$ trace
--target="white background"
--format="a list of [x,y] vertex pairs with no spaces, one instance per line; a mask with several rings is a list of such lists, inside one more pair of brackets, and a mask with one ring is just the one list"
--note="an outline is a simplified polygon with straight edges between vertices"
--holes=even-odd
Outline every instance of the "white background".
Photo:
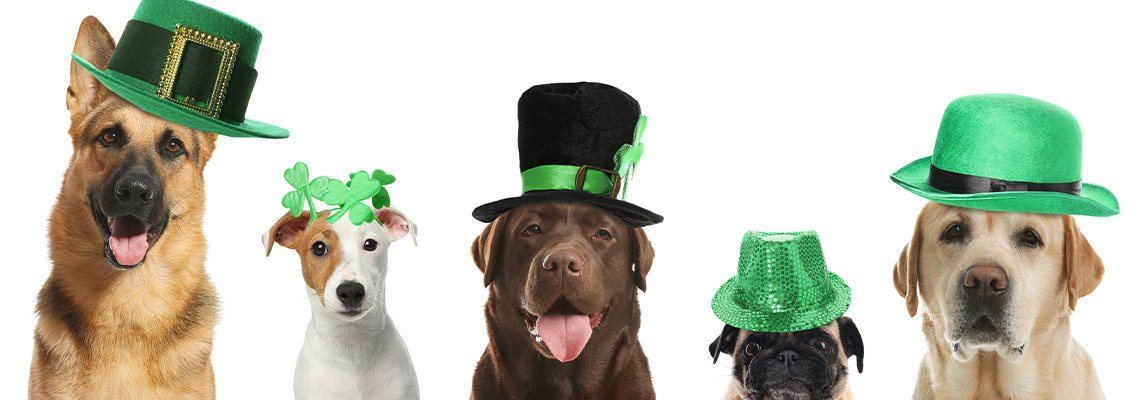
[[[1084,4],[1060,6],[1036,2],[959,2],[938,6],[896,2],[838,2],[828,5],[689,4],[590,2],[403,2],[399,4],[214,0],[206,2],[249,21],[265,32],[250,117],[291,128],[293,136],[286,141],[222,138],[206,172],[209,199],[204,228],[210,244],[207,269],[222,298],[223,316],[217,328],[213,358],[219,398],[290,399],[294,363],[310,313],[296,256],[283,250],[265,259],[258,237],[284,212],[277,202],[288,189],[280,174],[296,160],[305,160],[316,174],[343,175],[359,169],[384,168],[400,179],[390,188],[395,202],[422,228],[419,248],[404,240],[391,248],[389,308],[414,357],[425,399],[466,399],[473,369],[487,341],[481,307],[487,295],[467,248],[483,225],[469,217],[473,206],[519,193],[515,136],[517,96],[533,84],[586,80],[612,83],[638,99],[649,118],[645,152],[629,199],[667,217],[664,223],[647,229],[658,253],[643,301],[642,339],[659,396],[664,399],[718,398],[729,379],[730,362],[713,365],[706,348],[722,326],[708,308],[713,291],[735,271],[739,241],[744,230],[818,229],[830,268],[845,278],[855,293],[849,314],[861,328],[866,346],[866,371],[851,378],[857,395],[865,399],[908,399],[924,347],[918,319],[910,319],[891,282],[891,269],[924,201],[889,182],[888,174],[931,151],[943,107],[959,95],[995,92],[1021,93],[1053,102],[1076,114],[1084,129],[1084,177],[1115,191],[1125,213],[1111,218],[1080,217],[1078,223],[1106,263],[1106,278],[1092,295],[1082,300],[1073,319],[1074,335],[1092,354],[1108,398],[1127,398],[1135,387],[1136,296],[1140,267],[1136,262],[1137,112],[1140,106],[1137,9]],[[0,399],[25,397],[37,292],[48,273],[46,222],[70,154],[65,105],[69,55],[80,19],[96,14],[117,38],[138,3],[127,1],[9,2],[0,13],[3,144],[5,251],[0,306]]]

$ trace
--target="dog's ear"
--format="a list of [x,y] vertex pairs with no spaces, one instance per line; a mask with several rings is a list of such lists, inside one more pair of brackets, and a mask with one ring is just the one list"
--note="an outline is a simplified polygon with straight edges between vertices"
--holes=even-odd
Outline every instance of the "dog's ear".
[[708,348],[715,365],[721,353],[732,355],[735,350],[734,348],[738,339],[739,333],[739,329],[726,324],[722,330],[721,335],[711,343]]
[[1065,229],[1064,260],[1064,268],[1067,279],[1068,297],[1070,309],[1074,309],[1078,299],[1089,294],[1099,285],[1104,273],[1104,267],[1102,261],[1083,234],[1079,230],[1073,217],[1064,214],[1063,219]]
[[503,236],[508,214],[504,213],[487,225],[483,231],[474,241],[471,247],[472,256],[476,265],[484,276],[483,282],[485,287],[489,286],[493,280],[496,273],[499,253],[502,245],[502,237]]
[[859,373],[863,372],[864,345],[859,331],[853,320],[845,316],[837,320],[839,331],[840,339],[844,349],[846,357],[856,356],[856,361],[857,369]]
[[266,256],[270,254],[274,242],[288,248],[295,249],[295,242],[303,231],[307,228],[309,221],[309,212],[304,210],[300,216],[294,217],[291,213],[287,212],[262,236],[262,240]]
[[642,228],[631,228],[632,255],[634,255],[633,276],[636,286],[641,290],[646,292],[647,282],[646,277],[650,270],[655,255],[655,251],[653,247]]
[[[105,69],[115,47],[114,40],[100,21],[92,16],[88,16],[81,23],[73,48],[73,53],[78,55],[100,69]],[[73,59],[70,63],[70,84],[67,91],[67,106],[73,120],[87,114],[98,101],[108,95],[109,91],[89,72]]]
[[199,161],[198,166],[200,168],[204,168],[205,164],[209,161],[216,147],[216,140],[219,135],[211,133],[199,131],[194,131],[194,134],[198,135],[202,138],[200,142],[201,144],[198,157]]
[[410,234],[414,245],[417,244],[417,237],[418,227],[400,211],[393,208],[383,207],[375,212],[375,218],[383,224],[385,228],[389,231],[394,241]]
[[923,220],[931,205],[927,205],[918,216],[911,240],[903,249],[895,266],[893,274],[896,291],[905,299],[908,312],[912,318],[917,314],[918,298],[918,280],[919,260],[922,243]]

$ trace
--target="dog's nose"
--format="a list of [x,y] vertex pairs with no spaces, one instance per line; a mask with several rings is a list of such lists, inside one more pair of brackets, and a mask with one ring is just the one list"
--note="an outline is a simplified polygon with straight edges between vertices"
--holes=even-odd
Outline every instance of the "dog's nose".
[[776,360],[784,364],[785,366],[790,367],[796,362],[798,361],[800,357],[798,353],[793,350],[783,350],[776,355]]
[[349,281],[339,284],[336,290],[337,297],[346,308],[353,309],[360,307],[365,294],[365,289],[363,285],[358,282],[353,281]]
[[142,207],[155,198],[155,179],[150,175],[139,172],[128,172],[119,178],[115,185],[115,198],[124,206],[130,208]]
[[991,296],[1003,293],[1008,288],[1008,276],[1004,269],[996,266],[986,265],[975,265],[968,269],[963,280],[963,285],[967,293],[974,296]]
[[581,264],[573,252],[566,250],[555,250],[550,253],[543,259],[542,266],[543,269],[551,272],[562,270],[565,272],[575,275],[581,271]]

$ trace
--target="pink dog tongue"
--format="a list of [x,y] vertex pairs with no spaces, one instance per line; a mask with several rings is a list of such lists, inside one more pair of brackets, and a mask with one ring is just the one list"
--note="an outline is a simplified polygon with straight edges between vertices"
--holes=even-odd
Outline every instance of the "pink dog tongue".
[[108,243],[118,263],[123,266],[133,266],[142,261],[149,247],[146,236],[145,228],[136,221],[125,222],[120,219],[115,219],[112,223],[111,229],[112,233],[110,237]]
[[562,362],[568,362],[577,358],[592,335],[592,330],[589,316],[583,315],[549,314],[541,317],[537,320],[536,325],[540,336],[555,358]]

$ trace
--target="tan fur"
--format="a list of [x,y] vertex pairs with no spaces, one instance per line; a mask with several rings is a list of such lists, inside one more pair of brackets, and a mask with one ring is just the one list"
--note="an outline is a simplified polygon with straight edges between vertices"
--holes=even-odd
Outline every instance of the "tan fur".
[[[915,399],[1094,399],[1104,398],[1091,359],[1070,334],[1069,319],[1077,300],[1093,291],[1103,275],[1103,265],[1071,217],[978,211],[930,203],[920,212],[912,240],[903,251],[894,271],[895,288],[906,300],[908,311],[914,316],[921,298],[923,329],[928,345],[928,351],[922,363],[914,395]],[[997,351],[980,350],[965,362],[955,358],[947,341],[948,322],[955,318],[953,303],[955,278],[971,263],[980,261],[996,263],[1003,267],[1014,284],[1023,286],[1022,290],[1010,293],[1015,330],[1025,336],[1026,350],[1017,362],[1012,362]],[[938,239],[945,227],[955,220],[970,221],[977,237],[966,249],[951,250]],[[1045,244],[1041,249],[1027,250],[1011,247],[1006,238],[1012,227],[1033,226]]]
[[[339,239],[332,227],[327,221],[327,213],[318,213],[318,218],[308,227],[309,212],[305,211],[298,217],[294,217],[288,212],[277,221],[269,231],[266,244],[266,256],[270,252],[274,242],[296,251],[301,259],[303,278],[307,285],[316,292],[323,304],[325,288],[329,277],[341,262],[343,256],[342,249]],[[328,251],[323,257],[315,257],[310,250],[310,246],[317,241],[321,241],[326,244]]]
[[[74,152],[49,223],[51,273],[42,291],[37,309],[40,315],[35,331],[35,346],[29,382],[30,399],[214,399],[214,379],[210,359],[214,326],[217,318],[215,293],[204,272],[205,241],[201,228],[204,200],[202,170],[213,152],[215,136],[174,125],[134,107],[107,90],[82,68],[72,62],[67,104],[71,114],[71,134]],[[175,163],[155,163],[167,192],[170,220],[163,235],[148,252],[145,264],[132,271],[114,271],[104,258],[102,237],[92,217],[87,193],[93,183],[101,181],[120,162],[122,157],[100,148],[92,141],[102,129],[119,123],[133,138],[127,149],[152,150],[166,128],[172,130],[185,143],[188,159]],[[74,51],[99,66],[105,66],[115,43],[96,18],[88,16],[81,24]]]

